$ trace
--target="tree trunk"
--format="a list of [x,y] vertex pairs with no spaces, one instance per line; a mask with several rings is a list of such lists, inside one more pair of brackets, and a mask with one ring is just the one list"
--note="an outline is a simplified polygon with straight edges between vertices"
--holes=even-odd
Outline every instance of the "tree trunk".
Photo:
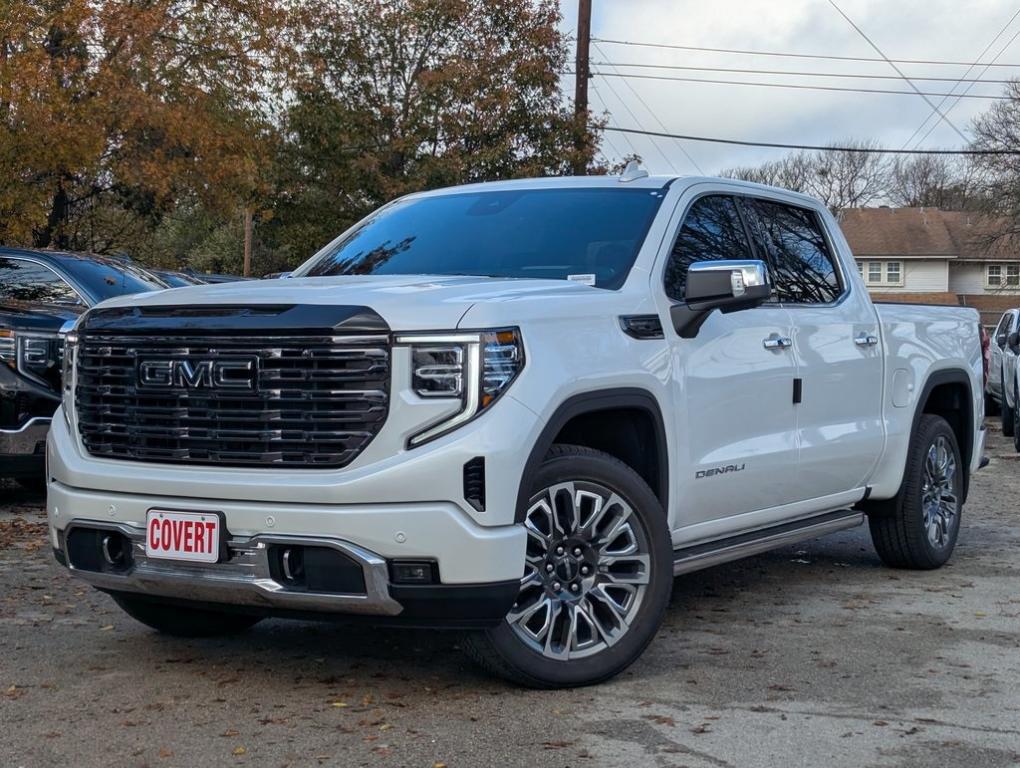
[[253,234],[253,212],[251,206],[246,206],[244,213],[244,245],[243,268],[243,275],[248,278],[251,274],[252,240]]
[[69,198],[62,180],[58,184],[53,196],[50,210],[45,227],[41,229],[35,230],[33,237],[33,246],[41,248],[45,248],[53,245],[59,248],[66,249],[69,245],[65,226],[69,218]]

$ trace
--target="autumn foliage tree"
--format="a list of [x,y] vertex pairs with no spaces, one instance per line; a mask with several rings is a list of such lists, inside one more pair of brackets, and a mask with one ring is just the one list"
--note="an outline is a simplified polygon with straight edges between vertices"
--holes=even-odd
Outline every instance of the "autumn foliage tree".
[[300,72],[293,82],[294,97],[283,120],[284,142],[277,221],[282,239],[297,253],[306,255],[377,205],[408,192],[451,184],[515,177],[567,173],[579,150],[586,165],[592,162],[596,140],[588,125],[576,121],[559,88],[566,57],[566,41],[558,29],[559,5],[551,0],[321,0],[304,8],[316,21],[303,48]]
[[127,253],[144,261],[239,271],[245,212],[255,218],[256,272],[292,266],[369,210],[403,193],[454,183],[566,172],[577,156],[590,165],[599,123],[576,120],[559,87],[567,53],[555,0],[29,0],[7,0],[0,9],[0,243]]
[[280,34],[289,27],[282,3],[235,0],[145,0],[141,2],[90,0],[26,0],[5,3],[0,27],[0,241],[106,252],[119,248],[154,226],[186,195],[225,215],[258,193],[269,125],[266,113],[274,77],[283,71],[279,53],[287,51]]

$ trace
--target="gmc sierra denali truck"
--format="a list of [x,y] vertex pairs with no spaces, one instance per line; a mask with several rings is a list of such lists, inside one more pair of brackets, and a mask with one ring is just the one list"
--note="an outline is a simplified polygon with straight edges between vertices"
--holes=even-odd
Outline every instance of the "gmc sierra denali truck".
[[550,687],[595,683],[618,673],[640,655],[660,625],[675,575],[861,524],[867,518],[879,557],[892,567],[931,569],[946,563],[957,540],[970,474],[983,459],[983,368],[978,315],[973,309],[873,305],[835,220],[818,201],[798,194],[722,179],[653,177],[632,168],[618,178],[558,178],[481,184],[408,195],[379,209],[333,241],[284,280],[178,289],[106,302],[84,314],[67,336],[63,402],[48,439],[48,512],[56,558],[81,579],[109,593],[128,614],[160,631],[188,636],[237,632],[268,616],[328,615],[468,630],[465,647],[482,665],[521,684]]

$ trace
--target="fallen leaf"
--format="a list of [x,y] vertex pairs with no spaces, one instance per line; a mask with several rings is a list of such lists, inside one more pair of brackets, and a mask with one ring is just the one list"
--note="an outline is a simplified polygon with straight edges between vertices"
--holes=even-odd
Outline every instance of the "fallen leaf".
[[236,756],[243,756],[248,752],[244,746],[237,746],[232,750],[232,754]]

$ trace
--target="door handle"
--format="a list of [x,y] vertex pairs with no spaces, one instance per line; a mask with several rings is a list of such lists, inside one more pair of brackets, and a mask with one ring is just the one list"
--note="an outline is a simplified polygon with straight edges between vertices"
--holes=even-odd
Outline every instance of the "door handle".
[[860,334],[854,338],[854,343],[859,346],[864,347],[868,347],[876,345],[879,340],[877,336],[872,334]]
[[792,346],[792,340],[787,337],[782,337],[774,334],[763,340],[763,345],[765,349],[774,350],[782,350]]

